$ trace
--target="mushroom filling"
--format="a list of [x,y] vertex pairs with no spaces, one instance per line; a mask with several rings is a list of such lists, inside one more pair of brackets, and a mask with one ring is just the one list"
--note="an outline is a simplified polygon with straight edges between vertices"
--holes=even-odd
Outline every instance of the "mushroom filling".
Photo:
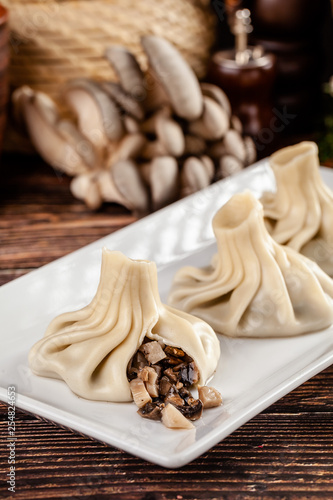
[[144,342],[133,357],[128,366],[127,374],[134,400],[139,408],[138,412],[142,417],[157,420],[162,420],[162,411],[169,402],[186,418],[193,421],[201,417],[203,406],[202,401],[193,397],[189,390],[191,386],[197,383],[199,379],[199,371],[193,359],[180,348],[165,345],[161,342],[153,341],[145,337]]

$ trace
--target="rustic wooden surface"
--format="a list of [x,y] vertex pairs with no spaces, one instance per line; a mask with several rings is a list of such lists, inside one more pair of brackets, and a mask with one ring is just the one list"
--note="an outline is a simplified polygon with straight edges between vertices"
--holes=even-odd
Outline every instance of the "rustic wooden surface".
[[[6,476],[8,472],[7,423],[7,405],[0,403],[0,498],[31,499],[56,499],[81,498],[133,500],[199,499],[262,500],[288,500],[333,499],[333,367],[330,367],[288,395],[259,415],[191,464],[176,470],[167,470],[139,459],[19,410],[16,415],[16,493],[12,495],[7,491]],[[0,168],[2,174],[0,186],[0,285],[134,221],[133,217],[119,206],[106,206],[97,213],[91,213],[79,202],[73,199],[68,190],[69,179],[58,175],[36,158],[12,156],[3,159]]]

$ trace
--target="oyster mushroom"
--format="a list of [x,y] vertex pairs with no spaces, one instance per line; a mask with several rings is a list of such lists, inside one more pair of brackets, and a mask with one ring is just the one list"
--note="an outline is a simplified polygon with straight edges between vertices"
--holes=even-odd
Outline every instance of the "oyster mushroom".
[[240,134],[244,133],[243,132],[243,126],[241,121],[236,115],[232,115],[230,119],[231,128],[235,130]]
[[219,163],[216,174],[217,179],[219,179],[227,177],[236,173],[242,170],[244,167],[243,163],[237,158],[231,155],[227,154],[220,158]]
[[145,136],[140,133],[134,134],[128,134],[124,136],[118,144],[117,144],[107,160],[107,166],[111,166],[115,163],[137,157],[144,146],[146,142]]
[[224,109],[228,116],[229,117],[231,117],[232,112],[230,102],[227,96],[223,90],[219,87],[213,84],[207,82],[203,82],[200,86],[201,86],[202,94],[214,100]]
[[125,91],[138,101],[142,101],[144,99],[146,92],[144,84],[144,76],[140,66],[135,56],[125,47],[117,45],[112,45],[106,49],[105,55],[115,70],[120,80],[121,85]]
[[147,190],[140,175],[137,167],[131,159],[119,161],[112,165],[110,169],[113,181],[117,189],[126,201],[123,205],[141,215],[148,211],[149,203],[149,199]]
[[189,125],[189,132],[199,136],[206,140],[216,140],[221,138],[225,135],[229,128],[229,117],[225,110],[214,100],[209,97],[205,96],[203,98],[204,106],[202,116],[195,121],[192,121]]
[[200,401],[201,400],[204,409],[209,408],[220,406],[222,403],[222,397],[219,391],[212,387],[206,386],[202,386],[198,388],[198,393]]
[[114,182],[112,174],[110,170],[100,170],[96,176],[96,181],[98,185],[100,194],[104,201],[113,203],[117,203],[131,210],[133,203],[129,201],[121,194],[116,186],[115,182]]
[[201,115],[203,107],[202,93],[196,76],[188,64],[173,45],[163,38],[151,35],[143,37],[141,42],[153,71],[162,85],[168,96],[172,106],[176,114],[181,117],[188,120],[195,120]]
[[146,388],[144,383],[141,379],[137,378],[132,380],[129,383],[133,399],[136,405],[140,408],[144,407],[146,404],[151,402],[152,400]]
[[95,173],[89,173],[87,174],[83,174],[76,177],[72,180],[70,185],[70,189],[72,193],[76,198],[84,201],[88,207],[92,210],[98,209],[101,205],[103,200],[99,188],[97,178]]
[[185,145],[185,140],[182,128],[178,123],[171,118],[166,117],[162,115],[159,115],[157,120],[156,127],[156,132],[158,138],[169,154],[176,157],[180,156],[184,153]]
[[130,94],[124,91],[121,85],[115,82],[102,82],[100,85],[105,92],[113,99],[124,112],[133,117],[137,120],[140,121],[144,119],[144,111],[142,105]]
[[207,169],[205,165],[202,161],[195,157],[190,157],[185,160],[181,173],[181,196],[183,197],[194,193],[201,189],[207,187],[210,183],[212,179],[208,174]]
[[[178,182],[179,174],[177,162],[175,158],[168,156],[161,156],[163,157],[158,157],[152,160],[148,167],[146,177],[151,191],[152,205],[152,210],[157,210],[176,200],[178,192]],[[147,178],[148,173],[148,180]]]
[[207,155],[202,155],[200,158],[200,159],[203,164],[205,168],[210,181],[214,178],[215,172],[215,168],[213,160]]
[[161,83],[152,68],[148,68],[145,76],[146,92],[146,96],[143,102],[144,108],[147,113],[153,112],[166,105],[170,105],[170,99]]
[[255,162],[257,157],[257,153],[255,144],[253,140],[250,136],[246,136],[243,138],[246,154],[246,165],[250,165]]
[[70,175],[75,175],[87,172],[89,169],[83,158],[79,153],[79,145],[74,136],[71,142],[67,141],[57,128],[57,124],[60,117],[56,105],[49,97],[42,93],[33,91],[31,92],[26,91],[21,97],[20,105],[22,110],[22,115],[25,121],[29,136],[32,143],[37,151],[48,164]]
[[169,106],[165,106],[152,114],[146,121],[142,123],[141,128],[142,132],[157,136],[157,139],[165,149],[166,152],[171,155],[177,157],[183,154],[185,146],[184,134],[182,128],[171,116],[171,110]]
[[162,422],[165,426],[169,428],[192,429],[194,428],[194,425],[185,417],[182,414],[176,407],[169,403],[163,408],[161,412],[162,416]]
[[109,141],[119,141],[124,134],[124,126],[118,109],[116,105],[110,98],[105,91],[102,90],[98,84],[86,79],[79,78],[69,82],[65,89],[64,96],[67,103],[76,116],[80,131],[97,147],[102,148],[108,145]]
[[92,144],[77,128],[72,122],[66,119],[62,119],[56,123],[56,129],[71,146],[76,149],[77,153],[81,156],[85,163],[87,165],[91,168],[96,167],[101,160]]
[[224,138],[224,144],[226,153],[232,155],[238,159],[244,164],[246,160],[246,151],[243,139],[237,130],[229,129]]

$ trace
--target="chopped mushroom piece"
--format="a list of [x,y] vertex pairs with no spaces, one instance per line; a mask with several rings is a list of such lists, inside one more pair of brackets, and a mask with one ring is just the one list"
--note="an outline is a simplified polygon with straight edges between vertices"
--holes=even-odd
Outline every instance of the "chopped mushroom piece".
[[188,398],[187,403],[187,405],[182,406],[184,405],[178,406],[177,404],[177,409],[188,419],[193,421],[197,420],[201,417],[203,409],[203,405],[200,399],[195,400],[194,398]]
[[170,346],[166,346],[165,349],[165,353],[169,355],[175,356],[183,358],[185,355],[184,351],[181,349],[176,347]]
[[192,385],[197,383],[199,379],[199,372],[194,362],[191,362],[180,369],[180,381],[186,386]]
[[159,396],[158,387],[157,383],[158,375],[154,368],[148,366],[144,368],[144,372],[145,370],[147,374],[147,380],[145,380],[145,385],[148,392],[152,398],[155,398]]
[[165,399],[165,404],[170,403],[178,407],[178,406],[182,406],[186,403],[185,402],[178,393],[169,393]]
[[171,367],[165,370],[164,369],[164,373],[171,381],[176,383],[178,380],[178,373],[176,373]]
[[141,352],[142,351],[149,363],[154,364],[160,361],[165,358],[166,358],[166,354],[164,352],[160,344],[156,341],[152,341],[142,345],[140,348]]
[[182,415],[179,410],[169,403],[165,407],[162,411],[162,422],[166,427],[170,428],[191,429],[195,427],[187,418]]
[[204,409],[214,407],[220,406],[222,403],[222,398],[220,393],[215,388],[206,386],[201,386],[203,387],[199,387],[198,391],[199,395],[199,399],[201,400]]
[[138,410],[138,414],[143,417],[148,419],[155,420],[161,420],[162,416],[161,410],[164,408],[164,404],[152,403],[146,403],[143,407]]
[[140,408],[141,408],[147,403],[152,401],[152,400],[146,388],[144,383],[141,379],[137,378],[130,381],[130,387],[135,404]]
[[167,376],[163,376],[160,381],[159,388],[160,393],[162,396],[166,396],[169,392],[172,387],[172,384]]

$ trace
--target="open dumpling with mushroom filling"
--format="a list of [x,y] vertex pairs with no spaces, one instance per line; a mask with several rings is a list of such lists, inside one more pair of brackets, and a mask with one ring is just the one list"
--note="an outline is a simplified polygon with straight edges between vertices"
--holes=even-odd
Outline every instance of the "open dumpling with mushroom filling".
[[173,306],[196,315],[206,321],[218,332],[235,337],[240,336],[259,337],[290,336],[318,330],[328,327],[333,322],[333,281],[313,262],[290,248],[277,244],[268,233],[264,223],[262,204],[249,192],[234,195],[216,214],[213,220],[213,227],[217,242],[218,252],[214,257],[210,266],[204,268],[184,267],[176,273],[168,302]]
[[[182,351],[193,368],[197,371],[196,382],[202,386],[214,374],[220,354],[220,345],[215,333],[210,326],[195,317],[162,304],[158,292],[156,266],[154,262],[129,259],[120,252],[103,249],[100,283],[95,296],[89,305],[78,311],[61,314],[50,323],[43,338],[32,347],[29,356],[30,367],[35,374],[48,377],[63,379],[75,394],[87,399],[116,402],[132,401],[129,368],[133,368],[133,357],[139,349],[148,356],[149,361],[144,365],[151,365],[168,356],[172,352]],[[171,350],[165,354],[166,345]]]
[[267,227],[271,235],[278,243],[287,245],[315,261],[328,275],[333,276],[333,192],[324,183],[321,178],[319,169],[318,148],[315,143],[306,141],[279,150],[270,157],[270,164],[276,180],[276,193],[264,193],[261,199],[264,209],[264,214]]

